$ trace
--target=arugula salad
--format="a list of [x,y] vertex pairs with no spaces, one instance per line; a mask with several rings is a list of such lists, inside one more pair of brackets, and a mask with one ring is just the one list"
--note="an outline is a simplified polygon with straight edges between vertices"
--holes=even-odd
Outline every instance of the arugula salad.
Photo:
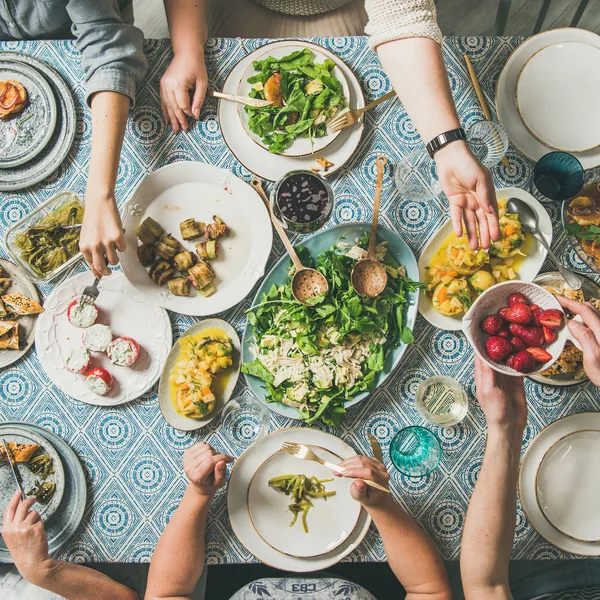
[[281,58],[269,56],[262,60],[254,61],[253,68],[257,73],[246,80],[252,85],[249,97],[263,99],[273,102],[271,106],[260,108],[245,106],[250,130],[262,138],[263,143],[273,153],[282,153],[297,137],[306,136],[312,139],[327,135],[326,121],[345,106],[342,83],[331,73],[336,64],[330,59],[326,59],[321,63],[317,63],[311,50],[306,48]]
[[366,256],[368,235],[366,231],[355,246],[339,241],[313,261],[305,247],[298,248],[303,265],[316,267],[327,278],[330,287],[328,295],[319,297],[309,306],[302,305],[292,296],[290,276],[281,286],[273,285],[257,305],[249,310],[248,319],[254,330],[253,348],[255,359],[242,365],[242,372],[260,378],[265,382],[268,402],[279,402],[296,408],[307,424],[320,420],[328,425],[339,426],[345,418],[344,403],[360,393],[375,388],[377,374],[383,370],[387,351],[401,343],[410,344],[413,340],[412,330],[404,323],[403,316],[409,294],[421,286],[406,277],[404,267],[398,264],[387,250],[387,241],[377,245],[377,256],[389,275],[386,290],[376,299],[361,298],[352,288],[350,276],[356,261]]

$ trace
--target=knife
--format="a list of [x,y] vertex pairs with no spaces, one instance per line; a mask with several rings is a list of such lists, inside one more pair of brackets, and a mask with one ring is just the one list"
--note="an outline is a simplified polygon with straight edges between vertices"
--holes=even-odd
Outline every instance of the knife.
[[380,445],[377,439],[373,435],[369,433],[368,436],[374,457],[378,460],[383,463],[383,459],[382,452]]
[[17,473],[16,468],[16,464],[13,463],[13,459],[11,455],[9,447],[4,438],[0,437],[0,441],[3,445],[5,450],[8,462],[12,473],[17,486],[21,493],[21,501],[25,501],[26,496],[20,481],[19,475]]

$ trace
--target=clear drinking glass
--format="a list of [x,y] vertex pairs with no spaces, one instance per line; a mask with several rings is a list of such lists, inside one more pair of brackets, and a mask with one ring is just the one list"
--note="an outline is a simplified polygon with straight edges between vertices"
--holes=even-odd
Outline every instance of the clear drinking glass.
[[410,426],[399,431],[392,440],[389,451],[391,460],[397,470],[409,477],[421,477],[429,474],[437,468],[441,460],[442,450],[439,440],[430,430],[419,426]]
[[263,436],[268,431],[269,417],[269,411],[261,401],[252,396],[246,395],[231,399],[225,406],[222,412],[222,430],[227,439],[234,444],[242,448],[246,448]]
[[417,389],[415,404],[418,411],[424,419],[434,425],[450,427],[457,424],[464,419],[468,412],[468,398],[464,389],[454,380],[448,377],[440,376],[434,376],[420,383]]
[[563,201],[575,197],[581,190],[584,184],[584,168],[576,157],[568,153],[556,151],[546,154],[535,165],[531,187],[531,191],[535,198],[542,202],[557,201]]
[[509,139],[504,129],[497,123],[492,121],[482,120],[471,124],[466,130],[467,142],[471,150],[483,165],[490,169],[500,163],[502,159],[505,155],[509,145]]
[[438,195],[442,190],[438,177],[436,164],[425,149],[414,151],[402,158],[396,167],[394,177],[396,186],[399,192],[406,198],[419,202],[425,202]]

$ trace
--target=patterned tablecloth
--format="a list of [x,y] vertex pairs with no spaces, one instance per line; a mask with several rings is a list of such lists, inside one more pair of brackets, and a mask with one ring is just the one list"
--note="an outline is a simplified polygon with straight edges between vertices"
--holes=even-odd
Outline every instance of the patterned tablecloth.
[[[162,418],[157,403],[156,388],[135,402],[111,409],[76,403],[51,385],[32,349],[22,360],[0,373],[0,419],[32,422],[47,427],[67,440],[78,454],[87,471],[89,497],[84,522],[60,558],[79,561],[148,562],[161,533],[178,504],[186,484],[181,462],[182,451],[199,440],[205,440],[220,450],[240,454],[219,435],[219,420],[198,434],[188,434],[174,430]],[[437,330],[419,316],[415,329],[416,343],[409,348],[398,370],[366,400],[350,411],[343,427],[335,432],[360,452],[369,453],[368,432],[374,433],[382,442],[384,454],[395,431],[408,424],[424,424],[413,404],[417,383],[434,374],[450,375],[470,392],[470,413],[458,427],[435,430],[442,442],[444,455],[440,467],[429,477],[409,480],[391,468],[393,494],[428,531],[446,559],[457,559],[468,501],[481,464],[485,438],[485,419],[473,396],[473,353],[462,334]],[[119,170],[116,193],[122,203],[146,174],[175,161],[204,161],[232,170],[238,176],[249,181],[251,174],[231,155],[222,139],[214,99],[206,102],[200,122],[187,134],[174,135],[161,119],[158,82],[172,56],[169,41],[150,41],[145,45],[150,69],[131,112]],[[0,48],[32,54],[48,62],[62,74],[74,92],[78,108],[78,125],[75,143],[63,166],[42,184],[20,192],[0,196],[0,233],[54,193],[67,189],[84,193],[91,138],[90,112],[84,107],[84,89],[79,55],[71,41],[43,42],[2,42]],[[360,149],[331,179],[337,201],[330,226],[344,221],[370,220],[376,154],[385,153],[392,163],[423,143],[398,99],[369,112]],[[493,108],[495,84],[503,64],[520,40],[503,38],[447,38],[444,49],[452,90],[463,124],[483,118],[465,68],[463,53],[469,52],[489,102]],[[390,176],[384,178],[381,222],[401,233],[416,255],[448,215],[447,201],[442,196],[424,205],[399,196]],[[530,412],[524,448],[542,428],[564,414],[600,409],[599,393],[590,384],[560,389],[527,382]],[[362,37],[315,40],[343,58],[357,74],[368,102],[391,89],[377,58]],[[222,489],[212,504],[207,531],[207,560],[211,563],[239,563],[256,561],[234,537],[227,516],[225,493]],[[208,42],[206,55],[211,86],[220,90],[229,71],[242,56],[267,40],[214,39]],[[567,556],[536,534],[519,508],[513,558],[526,559],[554,558]],[[501,165],[493,170],[496,186],[528,187],[533,164],[516,151],[509,149],[510,171]],[[384,546],[373,528],[348,561],[384,561]],[[560,230],[558,209],[550,206],[556,237],[555,250],[575,267],[584,267]],[[242,332],[251,297],[221,316]],[[179,336],[195,319],[170,313],[175,336]],[[270,430],[298,424],[271,413]],[[284,252],[278,239],[270,258],[269,269]],[[52,290],[53,284],[42,287],[44,296]],[[246,387],[242,377],[237,392]]]

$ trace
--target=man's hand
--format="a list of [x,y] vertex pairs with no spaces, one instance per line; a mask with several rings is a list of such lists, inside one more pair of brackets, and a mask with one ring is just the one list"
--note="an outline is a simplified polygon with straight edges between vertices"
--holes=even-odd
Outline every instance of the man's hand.
[[476,356],[475,361],[475,378],[477,398],[485,414],[489,430],[500,430],[505,433],[514,434],[521,437],[526,426],[527,420],[527,407],[523,381],[523,377],[515,377],[499,373],[487,365]]
[[488,248],[491,240],[497,241],[500,235],[498,219],[497,202],[491,174],[473,155],[465,142],[458,141],[449,144],[435,153],[435,159],[442,188],[449,200],[454,232],[459,237],[463,235],[463,219],[470,246],[474,249],[481,247]]
[[389,494],[367,485],[364,480],[367,479],[375,482],[387,488],[390,477],[384,465],[376,459],[364,456],[354,456],[340,463],[339,466],[346,470],[343,476],[356,479],[351,488],[351,494],[353,498],[367,508],[379,505]]
[[212,498],[218,489],[222,487],[225,483],[226,477],[226,464],[234,461],[233,457],[223,454],[218,454],[211,446],[204,442],[200,442],[185,451],[183,458],[184,470],[187,477],[193,485],[193,489],[199,494],[206,497]]
[[2,536],[14,563],[23,578],[31,582],[39,582],[41,575],[49,568],[53,562],[48,553],[48,542],[43,523],[38,513],[34,510],[30,510],[35,501],[33,496],[20,503],[20,494],[18,490],[11,499],[5,511],[2,532]]
[[80,239],[80,248],[86,261],[90,266],[95,277],[99,278],[112,274],[106,263],[116,266],[119,262],[116,250],[123,252],[126,247],[122,224],[118,209],[114,198],[94,199],[87,197]]
[[586,373],[589,378],[595,385],[600,386],[600,313],[593,305],[586,303],[582,303],[559,296],[555,296],[564,308],[573,314],[580,315],[583,320],[583,324],[573,320],[569,321],[568,326],[570,331],[575,339],[580,343],[584,356],[584,368]]
[[[208,78],[203,53],[195,54],[189,52],[179,56],[175,56],[160,81],[160,96],[162,113],[166,123],[170,123],[174,132],[178,132],[180,128],[185,131],[189,130],[187,117],[199,119],[208,83]],[[190,95],[194,96],[190,101]]]

